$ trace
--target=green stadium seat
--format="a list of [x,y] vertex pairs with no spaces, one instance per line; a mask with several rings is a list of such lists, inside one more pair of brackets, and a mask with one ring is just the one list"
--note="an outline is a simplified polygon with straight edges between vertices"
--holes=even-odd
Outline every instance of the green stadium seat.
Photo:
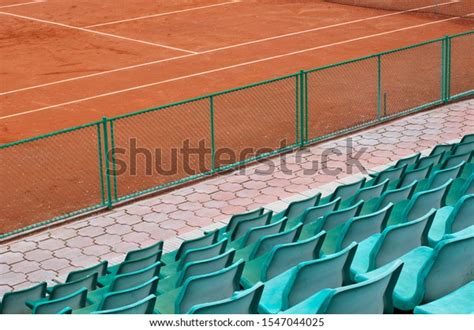
[[459,200],[454,206],[447,206],[440,209],[437,212],[432,225],[428,234],[429,245],[433,247],[437,245],[442,240],[446,234],[455,233],[469,227],[474,225],[474,194],[472,195],[466,195]]
[[177,250],[164,254],[161,259],[164,264],[169,264],[178,261],[187,250],[205,247],[213,244],[217,242],[217,231],[212,231],[214,232],[207,233],[203,236],[197,238],[184,241]]
[[286,217],[290,223],[292,223],[298,220],[306,209],[314,206],[318,204],[321,198],[321,193],[314,194],[315,195],[302,200],[293,201],[289,205],[285,210],[275,215],[273,221],[281,219],[281,218]]
[[474,141],[471,141],[467,142],[463,142],[456,144],[453,148],[451,152],[451,155],[458,155],[463,154],[468,152],[472,152],[474,149]]
[[393,289],[400,275],[403,265],[401,261],[396,261],[392,265],[376,276],[367,281],[333,289],[325,289],[312,296],[283,312],[285,314],[372,314],[393,313],[394,310],[392,301]]
[[474,314],[474,306],[473,302],[474,296],[474,281],[470,281],[469,283],[454,291],[438,299],[426,304],[415,307],[414,314]]
[[254,227],[257,227],[269,224],[272,219],[272,211],[267,212],[253,218],[240,221],[234,228],[233,230],[223,237],[228,237],[230,241],[236,240],[245,235],[248,230]]
[[385,191],[389,181],[389,179],[385,179],[385,180],[377,184],[359,189],[354,195],[354,196],[347,199],[341,203],[340,208],[345,208],[353,205],[361,201],[367,201],[380,196]]
[[474,142],[474,134],[470,134],[463,136],[463,137],[460,142],[461,143],[467,143]]
[[474,173],[466,179],[459,178],[454,181],[449,190],[445,200],[445,204],[451,206],[457,203],[457,201],[465,195],[474,194]]
[[390,203],[395,204],[395,207],[402,208],[405,206],[400,202],[404,201],[408,202],[411,198],[415,190],[418,181],[415,181],[410,184],[400,188],[396,189],[387,190],[378,198],[374,198],[364,203],[361,214],[371,213],[381,209],[385,207]]
[[325,204],[329,202],[333,201],[339,197],[340,197],[342,201],[354,195],[359,189],[363,187],[366,181],[366,177],[364,177],[358,181],[351,183],[343,185],[339,185],[332,194],[329,195],[321,199],[319,204]]
[[257,314],[258,310],[258,306],[264,287],[265,286],[260,282],[248,289],[236,292],[229,298],[214,302],[200,304],[192,307],[189,312],[191,314]]
[[462,171],[462,169],[466,162],[463,162],[450,168],[442,169],[433,172],[430,177],[419,182],[418,183],[416,188],[416,192],[432,189],[440,186],[446,183],[450,179],[454,180],[458,178],[458,177]]
[[349,267],[352,261],[357,245],[354,241],[345,249],[337,253],[325,256],[318,259],[302,262],[297,265],[265,282],[265,287],[260,301],[259,312],[263,314],[275,314],[288,309],[299,303],[320,291],[327,288],[336,288],[350,283]]
[[94,311],[90,314],[152,314],[154,309],[154,305],[156,300],[156,296],[152,294],[143,299],[136,302],[132,304],[117,308],[113,309],[97,311]]
[[98,273],[99,277],[107,275],[108,261],[103,261],[90,267],[70,272],[66,278],[66,282],[73,282],[88,276],[94,273]]
[[365,184],[365,187],[367,187],[379,184],[383,182],[388,179],[389,181],[393,181],[398,180],[402,177],[406,170],[407,166],[407,164],[405,164],[399,167],[390,167],[382,171],[376,173],[372,175],[373,179],[369,181]]
[[425,168],[430,165],[431,165],[432,168],[437,166],[442,160],[445,154],[445,152],[439,152],[439,153],[420,158],[417,163],[416,163],[414,168],[418,169]]
[[330,212],[337,210],[341,201],[341,200],[340,196],[332,201],[324,204],[320,204],[316,206],[306,209],[301,218],[301,221],[297,221],[300,222],[305,225],[309,223],[314,222],[323,216]]
[[238,239],[233,241],[228,244],[228,248],[233,248],[240,249],[244,247],[255,243],[259,238],[264,236],[278,233],[284,230],[287,222],[287,218],[285,217],[272,223],[261,226],[259,226],[248,229],[246,233]]
[[230,219],[227,225],[219,229],[216,234],[217,236],[216,240],[220,238],[224,234],[232,232],[237,224],[242,221],[245,220],[255,218],[255,217],[263,214],[264,212],[264,208],[259,208],[254,210],[247,212],[236,214],[233,215]]
[[234,249],[230,249],[220,255],[207,259],[196,261],[192,261],[186,264],[183,269],[179,272],[164,279],[160,280],[158,287],[158,292],[163,293],[174,289],[183,285],[187,278],[193,276],[202,275],[208,273],[214,272],[227,267],[231,265],[233,262],[235,251]]
[[34,314],[54,314],[62,312],[67,306],[73,310],[78,310],[86,306],[87,300],[87,288],[82,288],[77,291],[69,295],[55,300],[51,300],[43,301],[39,303],[34,305],[32,312]]
[[430,175],[431,170],[433,166],[434,165],[430,164],[424,167],[413,169],[407,169],[401,178],[392,182],[390,182],[389,186],[389,190],[390,189],[400,188],[408,185],[414,182],[415,181],[420,181],[426,178]]
[[295,242],[282,244],[279,244],[273,247],[270,252],[248,262],[247,263],[242,274],[241,283],[244,288],[250,288],[258,282],[264,282],[278,275],[301,262],[314,259],[319,257],[320,249],[325,237],[325,232],[321,232],[313,237]]
[[431,151],[429,155],[429,156],[440,155],[438,154],[448,153],[453,149],[454,145],[452,144],[438,144],[440,145],[436,145]]
[[55,314],[72,314],[72,308],[68,307],[66,307],[64,308]]
[[46,281],[38,284],[28,288],[16,291],[10,292],[5,293],[2,299],[0,306],[0,314],[31,314],[31,309],[27,307],[26,302],[29,301],[34,301],[44,299],[46,295],[47,285]]
[[181,314],[188,313],[192,307],[200,304],[219,301],[231,297],[233,293],[240,288],[239,282],[245,262],[241,260],[232,265],[218,271],[202,275],[194,276],[187,279],[182,287],[176,289],[168,292],[157,297],[155,305],[155,313],[164,314]]
[[394,166],[396,168],[398,168],[402,166],[410,166],[416,164],[418,160],[419,160],[421,155],[420,153],[417,153],[405,158],[403,158],[398,160]]

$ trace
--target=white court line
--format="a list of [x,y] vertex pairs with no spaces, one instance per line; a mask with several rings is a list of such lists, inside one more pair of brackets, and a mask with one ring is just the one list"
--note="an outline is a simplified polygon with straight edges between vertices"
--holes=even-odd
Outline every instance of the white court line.
[[26,5],[42,3],[42,2],[46,2],[46,0],[38,0],[34,1],[28,2],[16,4],[1,6],[0,5],[0,9],[7,8],[22,6]]
[[[290,33],[242,43],[204,51],[198,54],[192,54],[177,56],[155,61],[148,62],[100,72],[85,75],[41,84],[3,92],[0,93],[0,96],[49,86],[63,83],[108,74],[137,68],[156,64],[180,59],[201,54],[207,54],[212,52],[216,52],[221,50],[235,48],[255,43],[278,39],[311,32],[340,26],[347,25],[380,18],[385,18],[383,17],[398,15],[417,10],[426,9],[434,6],[426,6],[399,12],[386,14],[340,23],[315,28],[297,32]],[[458,2],[459,0],[448,2],[439,5],[445,5]]]
[[[276,59],[299,54],[316,50],[353,42],[380,36],[393,33],[440,23],[453,20],[460,19],[460,17],[451,17],[451,18],[420,24],[379,33],[328,44],[287,53],[251,61],[201,72],[169,79],[152,83],[137,86],[129,88],[101,94],[89,97],[79,99],[59,104],[52,105],[6,116],[0,117],[0,120],[21,116],[27,114],[43,111],[59,107],[78,103],[90,100],[132,91],[171,82],[222,71]],[[474,14],[472,13],[466,16],[470,16]]]
[[85,32],[93,33],[101,35],[115,38],[139,43],[148,45],[170,49],[172,50],[184,52],[192,54],[199,54],[196,52],[166,45],[139,40],[125,37],[108,33],[92,30],[84,28],[78,27],[56,22],[44,20],[27,16],[15,14],[7,12],[0,11],[0,14],[14,17],[24,19],[30,20],[43,23],[59,26],[66,28],[73,29]]
[[192,11],[209,8],[226,5],[233,4],[240,2],[240,0],[235,0],[233,1],[227,2],[210,5],[204,6],[185,9],[162,13],[154,14],[143,16],[127,19],[102,23],[86,26],[84,27],[87,28],[97,27],[111,25],[120,23],[133,21],[138,20],[163,16],[179,13],[187,12]]

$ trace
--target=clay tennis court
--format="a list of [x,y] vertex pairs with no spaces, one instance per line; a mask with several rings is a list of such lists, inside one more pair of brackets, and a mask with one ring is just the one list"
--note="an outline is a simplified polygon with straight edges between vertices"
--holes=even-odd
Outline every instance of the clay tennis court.
[[[114,1],[67,1],[63,0],[31,1],[0,0],[0,46],[2,50],[0,90],[0,143],[7,143],[115,116],[203,95],[313,68],[468,31],[474,28],[474,7],[461,17],[445,15],[428,10],[436,4],[436,8],[460,6],[460,1],[419,1],[420,7],[396,11],[367,8],[317,0],[295,1]],[[58,142],[67,157],[58,158],[57,150],[49,151],[38,141],[6,159],[16,168],[4,168],[5,175],[16,188],[14,192],[1,192],[3,200],[7,200],[0,224],[0,232],[18,228],[55,216],[58,209],[65,213],[97,203],[101,188],[95,183],[101,181],[92,151],[96,152],[96,136],[79,144]],[[255,107],[231,96],[221,101],[221,108],[234,109],[216,114],[216,125],[221,130],[214,143],[237,150],[256,144],[276,149],[282,139],[294,144],[294,122],[285,111],[295,106],[290,96],[295,82],[291,78],[279,81],[272,89],[261,88],[274,105],[267,108],[267,112],[254,115]],[[376,62],[368,60],[354,64],[354,79],[343,79],[344,73],[308,77],[316,81],[324,79],[327,92],[313,91],[321,97],[308,101],[325,104],[341,98],[338,110],[311,113],[309,120],[309,139],[371,119],[366,109],[374,106],[371,100],[359,96],[374,90]],[[139,119],[145,124],[130,124],[125,134],[117,120],[116,145],[125,145],[130,136],[140,137],[150,148],[161,144],[165,150],[189,138],[194,145],[199,139],[208,142],[208,114],[195,109],[200,107],[198,100],[190,109],[181,109],[180,115],[164,111],[152,128],[145,131],[146,115]],[[439,87],[427,88],[427,94],[415,93],[409,86],[438,83],[421,74],[407,84],[403,78],[418,68],[435,74],[441,63],[422,57],[427,52],[414,50],[410,62],[395,54],[387,66],[387,76],[393,76],[391,85],[383,88],[396,91],[403,80],[405,97],[397,103],[402,108],[413,103],[428,102],[436,97],[428,92]],[[174,176],[155,178],[144,186],[141,177],[121,177],[119,198],[135,191],[184,177],[179,171]],[[46,173],[43,188],[31,180],[37,172]],[[431,52],[440,54],[442,48],[435,44],[426,46]],[[179,126],[182,121],[194,122],[194,129],[191,133],[187,125]],[[340,97],[341,80],[347,93]],[[64,201],[64,184],[67,188],[68,199]],[[45,152],[38,158],[34,154],[41,149]],[[84,128],[94,134],[96,127]],[[243,91],[243,99],[253,99]],[[271,128],[260,134],[262,127]]]

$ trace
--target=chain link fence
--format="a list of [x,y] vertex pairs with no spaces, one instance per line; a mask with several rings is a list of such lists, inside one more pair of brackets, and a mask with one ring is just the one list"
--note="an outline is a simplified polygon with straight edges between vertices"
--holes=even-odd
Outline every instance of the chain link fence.
[[474,95],[474,30],[465,33],[341,63],[305,71],[267,81],[160,107],[120,116],[82,126],[0,146],[0,239],[30,229],[90,211],[112,207],[117,203],[225,170],[234,168],[258,159],[300,147],[313,142],[372,125],[429,107]]

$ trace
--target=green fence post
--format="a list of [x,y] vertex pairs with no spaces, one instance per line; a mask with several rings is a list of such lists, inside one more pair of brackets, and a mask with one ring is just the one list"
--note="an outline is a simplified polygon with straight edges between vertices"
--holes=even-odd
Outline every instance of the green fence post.
[[110,174],[110,163],[108,155],[109,147],[108,138],[107,121],[108,121],[106,117],[103,117],[102,121],[104,140],[104,146],[105,164],[105,168],[106,174],[105,172],[107,191],[107,206],[110,210],[112,207],[111,187]]
[[381,63],[382,57],[379,53],[377,56],[377,119],[381,119],[381,115],[382,93],[381,72]]
[[306,72],[304,72],[304,101],[305,99],[304,106],[304,110],[305,118],[304,116],[305,127],[304,144],[305,142],[305,145],[308,140],[308,128],[309,123],[308,108],[308,73]]
[[209,98],[210,106],[210,120],[211,140],[211,172],[214,172],[216,167],[215,166],[215,137],[214,116],[214,97],[212,94]]
[[112,174],[114,182],[114,200],[118,200],[118,192],[117,181],[116,168],[115,147],[115,142],[114,123],[114,119],[110,120],[110,133],[111,141],[112,161]]
[[446,103],[450,101],[451,97],[451,93],[450,89],[451,83],[451,38],[450,36],[446,36],[446,48],[445,53],[446,51],[445,59],[446,57],[445,66],[445,72],[446,70],[445,79],[445,97]]
[[300,130],[299,135],[300,133],[300,146],[304,146],[305,134],[305,120],[304,115],[305,111],[304,107],[305,103],[305,85],[304,72],[305,71],[301,70],[298,76],[299,76],[300,85],[299,92],[299,101],[299,106]]
[[98,151],[99,171],[100,182],[101,194],[101,205],[105,205],[105,193],[104,180],[103,169],[104,171],[103,164],[103,158],[102,154],[103,154],[102,140],[101,135],[102,135],[101,130],[101,123],[97,123],[96,128],[97,126]]

